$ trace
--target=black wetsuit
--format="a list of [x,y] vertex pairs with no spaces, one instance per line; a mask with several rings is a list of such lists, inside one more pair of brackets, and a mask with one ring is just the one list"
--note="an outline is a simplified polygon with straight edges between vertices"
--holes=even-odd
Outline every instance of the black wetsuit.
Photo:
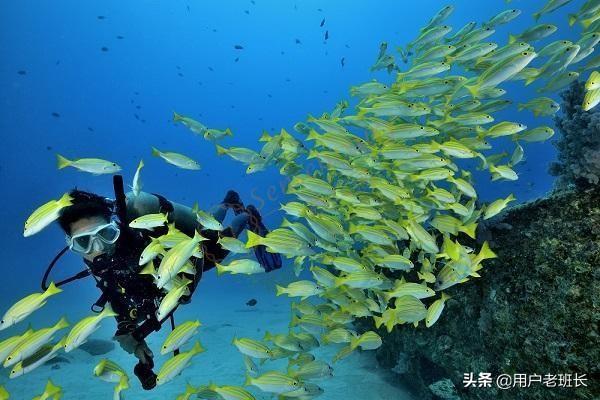
[[[86,264],[97,281],[97,285],[102,292],[101,300],[98,305],[109,302],[114,311],[119,314],[116,318],[118,323],[118,327],[115,336],[132,333],[140,342],[153,331],[159,330],[163,321],[156,321],[156,312],[161,301],[166,293],[156,287],[152,275],[138,274],[144,266],[139,266],[139,259],[144,249],[153,239],[166,233],[166,228],[151,231],[138,229],[125,228],[116,244],[115,251],[110,255],[106,254],[96,257],[92,262],[85,260]],[[196,270],[195,274],[182,273],[193,282],[188,285],[191,294],[182,297],[180,303],[184,304],[189,302],[204,272],[211,269],[225,258],[229,252],[221,247],[217,242],[219,236],[232,236],[231,230],[227,229],[220,232],[206,230],[201,231],[202,235],[210,240],[203,241],[204,259],[191,258]],[[161,196],[157,195],[161,205],[161,212],[170,212],[173,208],[171,204]],[[184,232],[191,237],[195,232]],[[128,225],[130,221],[123,225]]]

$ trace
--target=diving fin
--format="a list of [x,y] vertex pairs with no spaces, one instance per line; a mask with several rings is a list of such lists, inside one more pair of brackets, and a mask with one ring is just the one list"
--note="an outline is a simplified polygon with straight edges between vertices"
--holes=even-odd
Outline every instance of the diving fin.
[[226,195],[222,203],[225,207],[233,209],[235,215],[238,215],[245,211],[244,205],[240,198],[238,193],[232,190],[229,190]]
[[[282,264],[281,254],[268,252],[266,246],[262,245],[258,245],[253,247],[256,259],[267,272],[281,268]],[[266,236],[269,232],[262,222],[262,218],[258,210],[252,205],[247,205],[246,210],[250,216],[248,223],[248,228],[253,232],[262,237]]]

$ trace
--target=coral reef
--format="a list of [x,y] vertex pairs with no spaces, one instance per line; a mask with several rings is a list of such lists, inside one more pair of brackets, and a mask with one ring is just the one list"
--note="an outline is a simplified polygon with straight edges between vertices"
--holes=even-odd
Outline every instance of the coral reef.
[[[487,229],[492,247],[499,257],[486,264],[481,277],[447,291],[453,298],[447,301],[446,308],[439,321],[430,328],[399,325],[389,334],[383,329],[378,330],[385,344],[377,351],[377,359],[381,365],[396,372],[399,380],[415,390],[418,399],[443,399],[453,395],[454,387],[460,399],[544,399],[600,399],[599,379],[600,375],[599,296],[600,288],[600,185],[584,191],[562,191],[545,198],[511,208]],[[473,372],[476,378],[479,372],[488,372],[495,376],[499,374],[587,374],[588,387],[570,388],[547,388],[540,384],[534,384],[530,387],[501,390],[493,388],[465,388],[462,374]],[[362,319],[359,329],[373,329],[372,322]]]
[[580,188],[587,188],[591,185],[598,185],[600,181],[600,113],[597,108],[586,112],[582,109],[582,105],[585,92],[583,82],[574,81],[570,87],[561,94],[563,100],[562,113],[555,117],[555,123],[561,134],[560,138],[554,143],[558,150],[558,162],[551,163],[549,172],[556,177],[555,186],[556,190],[563,190],[571,187]]

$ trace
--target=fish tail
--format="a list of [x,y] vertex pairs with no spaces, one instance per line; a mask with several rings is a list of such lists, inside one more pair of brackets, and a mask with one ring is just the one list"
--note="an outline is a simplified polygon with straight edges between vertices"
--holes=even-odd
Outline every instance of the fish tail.
[[55,327],[58,331],[58,329],[62,329],[67,327],[70,325],[66,318],[64,317],[62,317],[56,325]]
[[57,201],[61,204],[61,205],[66,206],[72,205],[72,201],[73,199],[70,194],[66,193]]
[[252,384],[252,377],[248,374],[250,373],[246,372],[246,378],[245,376],[244,386],[248,386]]
[[123,375],[120,380],[119,385],[119,387],[122,389],[120,390],[125,390],[129,388],[129,378],[125,375]]
[[383,323],[383,318],[378,316],[373,316],[374,321],[376,328],[379,328]]
[[160,152],[157,148],[153,147],[152,148],[152,155],[158,157],[160,156]]
[[472,85],[465,85],[464,87],[468,90],[472,97],[476,98],[477,96],[478,98],[479,86],[476,84]]
[[56,392],[61,391],[61,388],[55,385],[52,381],[48,380],[47,387],[47,391],[50,392]]
[[358,110],[357,117],[359,117],[360,118],[365,116],[368,112],[368,109],[365,107],[358,107],[359,112]]
[[216,263],[217,272],[217,276],[221,276],[224,273],[226,273],[226,270],[224,266],[220,264]]
[[297,315],[293,315],[291,321],[289,325],[289,327],[294,327],[298,325],[300,321],[300,320]]
[[199,341],[196,341],[193,348],[192,347],[191,353],[193,354],[197,354],[205,351],[205,350],[202,346]]
[[533,15],[532,15],[535,21],[535,22],[539,22],[538,21],[542,14],[540,13],[542,12],[535,12],[537,13],[533,13]]
[[272,138],[267,131],[263,131],[263,132],[258,140],[261,142],[269,142]]
[[55,282],[51,282],[47,289],[45,293],[47,296],[51,296],[62,292],[63,290],[57,287],[54,283]]
[[581,24],[585,30],[586,29],[591,25],[591,24],[594,20],[593,18],[589,18],[585,20],[583,20],[582,19]]
[[521,103],[519,103],[517,109],[518,107],[518,111],[521,111],[526,108],[525,104]]
[[228,136],[233,136],[233,134],[230,128],[227,128],[225,131],[225,135]]
[[254,247],[261,244],[263,238],[257,234],[251,231],[247,231],[248,236],[248,240],[245,247],[248,248]]
[[285,288],[281,287],[283,286],[277,285],[276,286],[276,296],[279,296],[285,293]]
[[72,163],[71,161],[59,154],[56,154],[57,158],[57,165],[58,169],[61,169],[71,165]]
[[110,317],[112,316],[115,317],[119,315],[115,312],[113,310],[110,304],[107,304],[104,308],[100,315],[102,319],[104,317]]
[[568,22],[569,26],[573,26],[576,22],[578,18],[579,17],[575,14],[569,14],[568,17]]
[[173,121],[176,122],[177,122],[183,119],[181,115],[174,111],[173,114]]
[[358,346],[359,345],[359,341],[360,337],[352,337],[350,341],[350,345],[351,350],[355,350]]
[[517,36],[515,35],[509,34],[509,44],[510,44],[514,43],[517,39]]
[[222,155],[227,154],[227,149],[219,145],[216,145],[217,155],[221,156]]
[[102,359],[98,364],[94,370],[94,374],[97,376],[100,376],[106,365],[108,360],[106,359]]
[[311,129],[308,134],[306,140],[314,140],[318,139],[319,136],[315,130]]
[[493,252],[489,246],[488,242],[486,240],[483,244],[481,249],[480,250],[479,255],[486,259],[497,258],[497,257],[496,253]]
[[477,222],[472,222],[474,223],[471,223],[462,227],[461,230],[462,232],[466,234],[473,239],[475,239],[476,235]]
[[535,77],[531,77],[526,79],[524,85],[527,86],[534,82],[537,78],[537,74]]

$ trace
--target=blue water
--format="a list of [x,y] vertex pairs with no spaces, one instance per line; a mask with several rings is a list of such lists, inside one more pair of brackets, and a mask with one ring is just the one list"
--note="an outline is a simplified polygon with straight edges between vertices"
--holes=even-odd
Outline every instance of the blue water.
[[[142,173],[144,190],[161,194],[174,201],[190,205],[197,201],[204,209],[221,200],[228,188],[238,190],[245,202],[259,205],[270,227],[281,221],[280,203],[285,202],[286,181],[275,169],[247,176],[242,165],[230,159],[218,157],[212,144],[171,121],[173,111],[194,117],[210,127],[231,128],[236,135],[224,144],[256,148],[261,131],[277,132],[282,127],[291,132],[294,123],[332,109],[337,101],[349,98],[349,87],[372,79],[393,80],[385,72],[369,73],[381,41],[387,41],[392,49],[415,38],[418,31],[446,2],[434,1],[289,1],[285,0],[219,1],[176,0],[165,2],[120,1],[86,2],[77,0],[43,1],[25,0],[0,4],[0,130],[1,140],[0,178],[2,198],[0,234],[3,245],[3,260],[0,266],[0,311],[37,288],[48,261],[64,246],[64,237],[55,225],[32,237],[22,238],[23,223],[29,214],[41,204],[75,187],[112,197],[111,177],[85,174],[72,169],[56,170],[55,153],[71,158],[98,157],[117,161],[124,169],[125,182],[130,182],[140,158],[147,164]],[[520,202],[540,196],[551,189],[553,178],[547,174],[547,164],[555,158],[554,147],[549,142],[524,145],[527,161],[516,168],[521,178],[515,182],[490,183],[488,173],[477,175],[478,191],[484,201],[514,193]],[[241,308],[246,298],[257,297],[269,311],[274,300],[272,283],[292,280],[289,268],[261,278],[218,281],[212,277],[201,284],[213,301],[201,297],[185,309],[219,314],[219,308],[231,295]],[[466,1],[452,1],[456,12],[446,22],[457,29],[469,21],[484,21],[510,6],[521,9],[524,13],[509,25],[499,28],[492,38],[504,44],[508,33],[517,33],[533,25],[531,14],[543,5],[542,1]],[[73,322],[88,313],[88,306],[98,295],[91,280],[70,285],[63,295],[31,320],[50,322],[64,310]],[[200,172],[179,170],[150,155],[150,146],[186,153],[204,165]],[[567,29],[566,14],[577,9],[579,2],[546,17],[543,21],[556,24],[560,31],[538,45],[560,38],[576,41],[580,31]],[[533,127],[553,121],[511,108],[497,114],[497,119],[516,120]],[[519,82],[503,85],[515,102],[533,97],[533,89]],[[82,265],[76,256],[69,255],[60,266],[60,276],[79,271]],[[131,398],[143,395],[134,377]],[[264,312],[260,325],[269,327],[269,312]],[[65,398],[80,398],[68,392],[77,388],[65,386]],[[24,389],[17,380],[6,387]],[[323,398],[336,399],[336,393],[326,392]],[[60,384],[60,370],[51,375]]]

